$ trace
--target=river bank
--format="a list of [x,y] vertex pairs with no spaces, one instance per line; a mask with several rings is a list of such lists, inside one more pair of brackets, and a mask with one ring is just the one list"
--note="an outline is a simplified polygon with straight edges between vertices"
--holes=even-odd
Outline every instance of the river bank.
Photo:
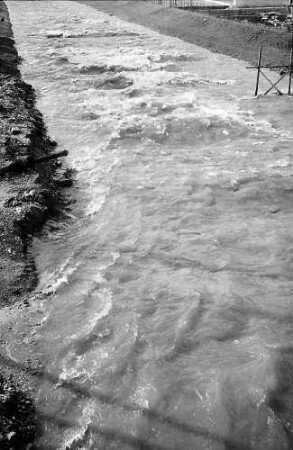
[[223,54],[246,61],[252,64],[256,64],[258,60],[259,48],[263,44],[263,61],[267,64],[278,65],[289,64],[289,56],[291,44],[291,34],[287,31],[255,25],[234,20],[222,19],[199,13],[195,13],[174,8],[165,8],[146,1],[136,1],[133,8],[133,1],[110,1],[80,0],[80,2],[107,13],[112,14],[124,20],[140,24],[166,35],[176,37],[187,42],[206,48],[213,52]]
[[[6,306],[24,298],[28,292],[36,286],[37,280],[32,256],[28,253],[28,247],[34,232],[39,229],[48,217],[57,212],[61,199],[56,178],[56,162],[34,165],[34,170],[18,170],[1,176],[1,193],[0,202],[1,214],[0,225],[1,247],[1,281],[0,306]],[[50,154],[56,145],[47,135],[42,116],[35,106],[35,94],[32,87],[23,82],[18,67],[19,60],[17,52],[14,46],[13,36],[6,5],[0,1],[0,15],[5,19],[1,23],[1,39],[0,43],[1,61],[0,83],[1,89],[1,108],[0,113],[1,141],[0,164],[2,168],[20,159],[24,160],[28,157],[36,159]]]
[[[26,170],[18,169],[1,175],[0,212],[0,241],[1,245],[0,260],[0,308],[17,303],[28,306],[28,295],[37,285],[37,277],[33,256],[29,250],[29,246],[35,232],[40,229],[48,217],[58,213],[64,203],[59,187],[60,182],[56,170],[56,162],[47,162]],[[0,0],[1,35],[0,40],[0,127],[1,131],[0,152],[0,168],[4,167],[19,160],[25,161],[29,158],[36,159],[50,154],[57,144],[48,137],[41,113],[36,109],[34,89],[22,80],[18,65],[20,61],[14,42],[8,11],[4,2]],[[35,406],[29,396],[18,389],[23,383],[23,376],[15,367],[14,371],[1,363],[0,384],[0,449],[23,449],[33,441],[37,427]],[[2,329],[1,342],[6,341]]]
[[[186,49],[186,44],[101,14],[76,2],[32,2],[32,9],[22,2],[11,2],[9,8],[18,50],[25,59],[22,75],[41,94],[38,105],[60,146],[69,146],[73,163],[77,169],[78,200],[73,222],[64,233],[49,233],[33,245],[40,276],[37,299],[26,308],[16,303],[7,322],[3,353],[13,370],[17,366],[24,372],[30,367],[35,404],[30,411],[33,419],[36,409],[43,428],[36,448],[126,449],[131,448],[228,448],[289,449],[291,399],[290,307],[290,203],[292,196],[288,155],[292,142],[283,132],[284,122],[291,120],[291,97],[246,100],[245,111],[240,109],[237,99],[252,91],[253,80],[238,86],[238,79],[251,76],[244,63],[207,52],[197,47]],[[7,428],[5,445],[10,449],[15,430]],[[271,121],[263,121],[264,110],[270,110]],[[277,103],[283,115],[276,113]]]

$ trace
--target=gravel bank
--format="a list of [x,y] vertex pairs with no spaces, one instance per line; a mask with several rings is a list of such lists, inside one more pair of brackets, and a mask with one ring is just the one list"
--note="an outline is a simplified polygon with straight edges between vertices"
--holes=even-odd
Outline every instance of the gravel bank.
[[[47,162],[42,164],[37,164],[32,169],[26,170],[19,169],[0,176],[1,189],[0,198],[0,239],[1,243],[0,262],[0,306],[6,306],[25,298],[26,294],[36,286],[37,279],[35,271],[33,259],[28,250],[30,241],[34,232],[38,230],[49,216],[56,213],[61,203],[61,196],[58,187],[59,182],[56,178],[56,163]],[[0,167],[2,168],[20,159],[24,161],[28,158],[36,159],[50,154],[56,145],[47,135],[42,116],[35,106],[35,94],[32,87],[22,81],[18,67],[19,59],[14,44],[13,37],[7,9],[4,2],[0,0],[0,16],[5,20],[1,22],[0,53],[1,68],[0,73]]]
[[[56,162],[39,163],[24,171],[22,165],[0,176],[0,295],[0,307],[8,307],[17,302],[26,305],[28,294],[36,286],[37,278],[33,256],[29,251],[29,245],[34,233],[41,228],[47,218],[60,212],[65,201],[59,188],[62,183],[62,174],[57,177]],[[32,87],[23,82],[18,68],[19,58],[14,45],[13,35],[7,8],[4,2],[0,0],[0,24],[1,28],[0,39],[0,169],[18,161],[34,160],[50,154],[57,144],[47,136],[42,116],[35,106],[35,94]],[[25,384],[24,375],[18,367],[10,367],[0,350],[0,450],[32,449],[37,429],[37,416],[35,407],[29,395],[19,388]],[[3,327],[0,331],[0,343],[6,342]]]

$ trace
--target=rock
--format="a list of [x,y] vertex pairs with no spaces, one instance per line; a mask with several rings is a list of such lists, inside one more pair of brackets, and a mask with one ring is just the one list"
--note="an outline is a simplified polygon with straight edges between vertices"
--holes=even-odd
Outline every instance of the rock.
[[273,214],[274,214],[280,211],[280,208],[276,206],[270,206],[269,208],[269,212]]
[[11,432],[6,435],[6,436],[8,440],[11,440],[12,437],[16,435],[16,433],[15,432]]
[[236,181],[238,180],[231,180],[230,185],[232,189],[234,192],[239,191],[240,188],[240,184]]
[[31,399],[24,393],[18,390],[16,386],[10,381],[6,379],[0,374],[0,446],[1,450],[7,450],[9,449],[20,450],[28,447],[25,446],[30,444],[32,449],[32,443],[35,439],[37,427],[36,422],[36,410]]
[[12,127],[10,131],[10,132],[12,135],[16,135],[21,134],[21,130],[19,128],[13,127]]
[[50,31],[52,32],[48,32],[46,36],[48,38],[58,38],[63,37],[63,32],[61,31]]
[[49,137],[47,141],[49,145],[53,147],[57,147],[58,144],[56,140],[50,138]]
[[72,179],[64,178],[65,179],[56,180],[56,184],[57,183],[59,187],[63,187],[63,188],[67,187],[71,187],[73,183],[73,180]]

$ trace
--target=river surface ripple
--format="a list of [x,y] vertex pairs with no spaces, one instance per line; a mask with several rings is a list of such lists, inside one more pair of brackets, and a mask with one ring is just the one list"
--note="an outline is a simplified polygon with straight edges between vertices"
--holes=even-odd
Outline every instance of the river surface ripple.
[[20,306],[6,316],[13,324],[7,336],[6,355],[22,367],[29,363],[37,368],[31,377],[43,430],[37,444],[39,449],[142,449],[269,450],[292,449],[292,214],[292,166],[288,155],[292,145],[292,97],[252,99],[255,75],[245,69],[246,64],[123,21],[75,2],[57,1],[12,1],[8,3],[25,80],[33,85],[50,134],[58,140],[60,149],[70,149],[69,164],[78,170],[72,195],[76,200],[68,219],[54,230],[54,223],[49,223],[41,237],[34,242],[40,281],[27,309]]

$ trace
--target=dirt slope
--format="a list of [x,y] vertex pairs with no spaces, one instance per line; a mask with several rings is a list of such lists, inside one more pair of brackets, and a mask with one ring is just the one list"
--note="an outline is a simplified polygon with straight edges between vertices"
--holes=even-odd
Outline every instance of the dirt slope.
[[[32,256],[28,252],[28,247],[32,234],[39,229],[49,215],[55,212],[54,207],[59,196],[56,182],[54,180],[54,164],[48,163],[36,165],[32,170],[11,172],[0,176],[0,241],[1,245],[0,256],[0,306],[4,306],[26,297],[27,292],[35,287],[37,279]],[[54,143],[48,138],[42,116],[35,106],[35,95],[33,89],[22,80],[18,68],[19,59],[14,44],[12,31],[6,6],[4,2],[0,1],[1,34],[0,39],[0,165],[1,169],[17,160],[15,159],[31,157],[35,159],[49,154],[54,147]]]
[[[37,278],[33,257],[28,250],[30,241],[33,235],[50,215],[55,213],[62,203],[54,163],[47,162],[22,171],[20,167],[15,171],[0,175],[0,307],[9,306],[19,300],[26,306],[29,292],[36,286]],[[18,67],[19,59],[14,43],[12,30],[6,5],[0,0],[0,165],[0,170],[20,159],[25,162],[28,157],[35,159],[49,154],[56,144],[48,138],[42,116],[35,106],[35,94],[32,88],[22,80]],[[0,450],[23,450],[31,447],[37,431],[36,408],[29,395],[20,390],[25,375],[17,366],[11,367],[6,357],[0,353]],[[0,331],[0,343],[5,342],[5,332],[2,327]]]

